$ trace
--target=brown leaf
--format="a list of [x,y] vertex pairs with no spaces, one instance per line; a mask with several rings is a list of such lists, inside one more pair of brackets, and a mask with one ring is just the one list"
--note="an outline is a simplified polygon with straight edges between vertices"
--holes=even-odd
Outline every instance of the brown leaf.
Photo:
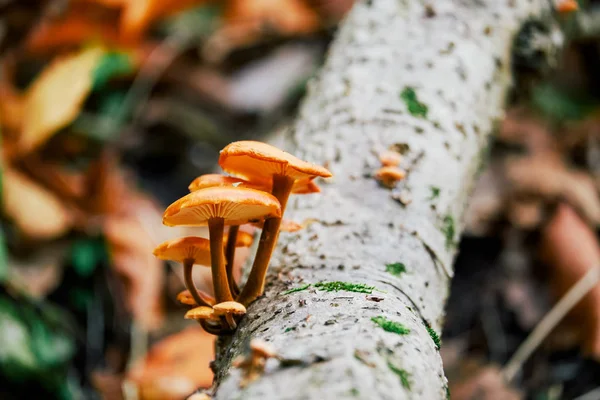
[[3,171],[3,189],[2,194],[4,213],[11,219],[24,235],[33,239],[46,240],[60,237],[71,228],[72,218],[67,208],[54,194],[41,187],[19,172],[7,166]]
[[487,366],[482,368],[478,368],[474,374],[463,381],[451,386],[451,395],[453,400],[518,400],[524,397],[512,388],[508,387],[503,378],[499,369],[493,366]]
[[128,374],[128,378],[138,386],[141,400],[152,400],[156,399],[173,400],[184,399],[198,388],[206,388],[211,385],[213,377],[209,364],[214,358],[214,344],[215,336],[206,333],[199,327],[194,326],[168,337],[152,347],[146,357],[135,365]]
[[40,146],[55,133],[72,122],[79,114],[85,100],[92,89],[93,77],[93,72],[105,51],[99,47],[91,47],[74,54],[55,59],[39,76],[27,90],[25,94],[25,103],[23,117],[23,128],[20,143],[21,149],[27,152]]
[[[561,204],[553,217],[542,232],[541,241],[541,250],[543,258],[550,268],[550,285],[557,299],[568,291],[590,268],[600,268],[600,248],[595,233],[569,205]],[[573,309],[569,315],[570,322],[579,327],[581,336],[582,345],[585,351],[596,357],[600,357],[600,285],[596,285]]]

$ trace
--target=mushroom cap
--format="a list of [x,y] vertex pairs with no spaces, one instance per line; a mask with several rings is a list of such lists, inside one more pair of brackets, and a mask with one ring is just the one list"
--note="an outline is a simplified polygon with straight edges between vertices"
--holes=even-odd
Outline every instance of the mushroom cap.
[[399,168],[394,166],[385,166],[381,168],[376,172],[376,179],[383,183],[385,185],[389,187],[393,186],[397,181],[402,180],[405,176],[405,172]]
[[[209,187],[224,186],[235,186],[259,190],[269,192],[272,190],[272,180],[256,180],[248,181],[243,179],[217,174],[206,174],[195,178],[188,187],[189,191],[191,192]],[[303,194],[320,193],[320,188],[311,178],[300,179],[295,182],[292,188],[292,193],[297,194]]]
[[[169,260],[182,263],[186,259],[194,259],[194,264],[205,265],[211,265],[210,252],[210,243],[209,239],[191,236],[168,240],[160,244],[154,249],[153,254],[158,258],[164,260]],[[253,236],[248,233],[239,231],[236,241],[236,247],[249,247],[252,243]],[[225,246],[228,239],[227,235],[223,238]]]
[[250,182],[243,179],[217,174],[206,174],[197,177],[188,187],[190,192],[210,187],[223,186],[236,186],[266,191],[270,191],[270,184],[266,182]]
[[331,172],[325,168],[302,160],[288,153],[268,144],[255,141],[237,141],[228,145],[220,152],[219,163],[223,170],[234,175],[250,180],[269,180],[275,175],[282,175],[294,179],[321,177],[327,178],[332,176]]
[[197,305],[197,304],[193,298],[189,290],[184,290],[178,294],[176,300],[180,303],[184,305],[188,305],[193,306]]
[[217,320],[218,316],[215,315],[214,310],[210,307],[203,306],[199,306],[192,309],[187,312],[184,317],[185,319],[202,320]]
[[397,166],[401,163],[402,157],[398,152],[390,150],[388,150],[379,154],[379,159],[382,165],[385,166]]
[[165,211],[163,217],[163,224],[170,226],[182,225],[187,226],[199,226],[206,225],[211,218],[223,218],[225,225],[239,225],[269,217],[281,217],[281,208],[277,199],[272,194],[252,189],[230,186],[232,187],[209,187],[192,192],[171,204]]
[[218,303],[213,306],[214,314],[218,316],[224,315],[228,313],[235,315],[242,315],[246,314],[246,308],[243,304],[233,301],[228,301],[226,302]]
[[277,354],[275,350],[272,346],[265,342],[261,340],[254,339],[250,343],[250,348],[252,352],[260,357],[269,358],[277,356]]

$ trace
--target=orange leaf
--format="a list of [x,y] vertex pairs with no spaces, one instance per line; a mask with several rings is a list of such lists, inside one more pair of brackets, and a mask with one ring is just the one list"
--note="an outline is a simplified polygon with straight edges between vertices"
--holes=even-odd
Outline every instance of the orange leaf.
[[55,133],[69,124],[78,116],[85,100],[92,89],[93,79],[93,72],[101,57],[105,54],[105,50],[99,47],[95,47],[82,50],[78,53],[57,59],[50,64],[27,90],[25,96],[25,103],[22,135],[20,139],[20,145],[23,150],[30,151],[41,145]]
[[[561,296],[575,284],[591,268],[600,268],[600,247],[594,231],[583,221],[571,207],[563,203],[557,209],[556,213],[542,232],[541,250],[545,260],[551,268],[551,275],[550,284],[556,296]],[[600,357],[600,286],[596,285],[570,313],[571,321],[580,329],[582,344],[586,352],[590,353],[596,357]]]
[[161,341],[152,348],[144,359],[137,363],[128,374],[128,378],[138,386],[141,400],[152,400],[156,399],[173,400],[183,400],[199,387],[206,388],[211,385],[213,377],[209,364],[214,358],[214,344],[215,336],[207,334],[199,327],[190,327]]
[[66,233],[71,227],[71,216],[61,201],[52,194],[25,176],[9,167],[3,167],[3,183],[2,200],[5,213],[25,235],[31,238],[40,240],[57,238]]
[[172,0],[168,1],[162,0],[123,0],[124,6],[121,21],[121,33],[123,37],[132,40],[138,40],[148,28],[153,23],[160,19],[175,13],[206,2],[208,0]]

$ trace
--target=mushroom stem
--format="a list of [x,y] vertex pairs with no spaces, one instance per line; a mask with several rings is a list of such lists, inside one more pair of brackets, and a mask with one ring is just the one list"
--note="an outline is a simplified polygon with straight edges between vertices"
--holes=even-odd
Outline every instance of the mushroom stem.
[[230,290],[233,296],[237,296],[239,293],[239,288],[237,284],[233,275],[233,270],[237,238],[239,229],[239,225],[234,225],[229,227],[228,238],[225,252],[226,266],[226,272]]
[[232,314],[230,313],[226,313],[225,316],[227,323],[232,330],[236,329],[237,325],[237,324]]
[[[251,271],[244,287],[238,296],[237,301],[246,307],[263,293],[266,274],[271,257],[277,241],[280,226],[282,218],[269,218],[265,220],[258,247],[256,255]],[[280,203],[282,217],[295,179],[280,175],[274,175],[272,193]]]
[[221,327],[220,326],[218,327],[210,324],[208,321],[204,320],[200,320],[199,322],[203,329],[208,333],[215,335],[220,335],[222,331]]
[[233,300],[229,287],[226,270],[223,248],[224,218],[210,218],[208,221],[209,234],[210,240],[211,264],[211,269],[216,302],[219,303]]
[[186,258],[183,263],[184,271],[184,282],[187,289],[190,293],[194,300],[198,306],[204,306],[211,307],[215,304],[214,299],[210,296],[202,292],[197,290],[193,281],[192,274],[193,267],[195,259],[190,258]]

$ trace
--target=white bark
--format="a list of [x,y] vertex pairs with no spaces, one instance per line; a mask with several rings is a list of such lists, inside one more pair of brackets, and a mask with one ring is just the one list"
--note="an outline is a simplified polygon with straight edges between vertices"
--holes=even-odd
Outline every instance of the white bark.
[[[495,121],[503,117],[504,96],[510,84],[510,59],[512,40],[525,18],[542,13],[549,3],[542,0],[376,0],[357,3],[339,31],[319,79],[312,82],[295,127],[290,134],[287,148],[299,157],[318,163],[328,162],[335,177],[318,195],[293,197],[286,216],[297,221],[317,219],[300,233],[281,235],[265,296],[250,306],[249,313],[217,363],[218,399],[396,399],[400,398],[437,399],[446,398],[446,385],[440,355],[427,331],[425,322],[440,334],[454,256],[464,208]],[[284,359],[302,359],[302,365],[288,366],[274,363],[265,375],[244,389],[239,389],[240,371],[228,368],[229,359],[243,351],[243,342],[249,338],[260,338],[271,343]],[[408,148],[402,166],[410,169],[406,179],[393,191],[380,187],[371,176],[379,166],[376,153],[393,145]],[[312,288],[286,295],[281,293],[288,289],[322,281],[341,281],[376,286],[374,294],[385,299],[379,302],[369,300],[365,294],[345,291],[327,292]],[[400,94],[408,87],[413,88],[418,100],[428,107],[427,117],[412,116]],[[378,315],[400,323],[411,330],[406,336],[385,331],[370,319]],[[386,272],[386,263],[403,262],[408,272],[398,277]],[[403,386],[400,377],[392,369],[407,371],[410,388]],[[405,207],[391,197],[399,193],[413,201]],[[439,188],[439,197],[431,201],[432,188]],[[448,227],[453,225],[456,233],[448,239]]]

